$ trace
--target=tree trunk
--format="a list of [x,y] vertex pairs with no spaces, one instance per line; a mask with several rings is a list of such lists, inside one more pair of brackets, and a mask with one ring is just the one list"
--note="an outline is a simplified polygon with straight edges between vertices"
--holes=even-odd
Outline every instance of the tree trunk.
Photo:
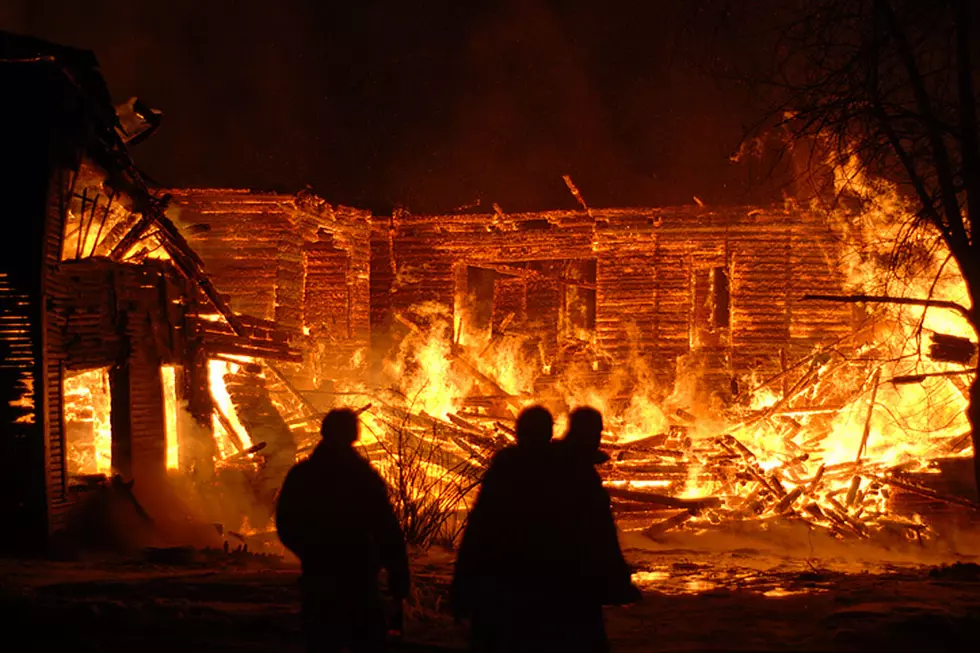
[[977,454],[980,452],[980,371],[978,371],[971,386],[970,393],[970,403],[968,409],[968,416],[972,428],[973,458],[976,483],[976,489],[977,495],[974,499],[980,499],[980,455]]
[[[972,430],[973,456],[976,493],[975,499],[980,501],[980,360],[978,360],[977,369],[970,389],[969,402],[967,414]],[[975,335],[980,336],[980,332],[978,314],[980,314],[980,263],[968,259],[967,261],[958,260],[972,303],[970,308],[973,315],[972,323]]]

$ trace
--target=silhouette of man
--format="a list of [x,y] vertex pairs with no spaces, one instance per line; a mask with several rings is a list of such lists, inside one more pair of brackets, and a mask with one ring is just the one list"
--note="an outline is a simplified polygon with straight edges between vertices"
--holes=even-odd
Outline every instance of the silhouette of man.
[[554,651],[552,608],[556,583],[561,571],[554,555],[560,533],[555,516],[558,494],[555,476],[559,466],[550,446],[554,419],[544,407],[534,406],[523,411],[517,419],[516,444],[498,452],[489,465],[461,541],[451,591],[452,603],[456,619],[469,618],[471,647],[475,651]]
[[353,447],[359,433],[357,414],[348,409],[336,409],[327,414],[321,426],[322,441],[307,460],[296,464],[287,475],[279,496],[276,517],[277,530],[282,543],[299,558],[302,564],[301,588],[303,628],[309,651],[326,652],[348,650],[354,653],[384,651],[386,644],[386,616],[378,581],[380,567],[386,568],[388,588],[399,609],[409,590],[409,571],[404,537],[388,497],[385,482],[371,466]]
[[567,434],[555,446],[566,469],[564,474],[566,531],[566,539],[562,544],[568,551],[562,558],[568,566],[567,583],[563,591],[564,609],[561,616],[563,629],[579,651],[609,651],[602,610],[602,605],[616,605],[635,602],[642,596],[631,580],[631,570],[622,553],[608,495],[594,466],[609,461],[609,456],[600,450],[603,423],[601,412],[585,406],[571,412]]

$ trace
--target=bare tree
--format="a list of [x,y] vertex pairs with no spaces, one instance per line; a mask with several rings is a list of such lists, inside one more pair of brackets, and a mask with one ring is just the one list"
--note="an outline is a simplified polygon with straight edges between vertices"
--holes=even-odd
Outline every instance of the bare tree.
[[[963,311],[976,333],[980,322],[980,244],[973,234],[972,217],[980,214],[980,136],[977,113],[977,71],[980,7],[972,0],[787,0],[780,3],[744,3],[724,1],[712,7],[713,33],[711,51],[714,71],[739,84],[761,102],[760,120],[747,131],[750,140],[780,132],[794,144],[796,162],[817,190],[834,172],[867,173],[894,183],[915,209],[915,216],[904,232],[910,237],[931,229],[944,242],[962,274],[973,306]],[[974,471],[980,488],[980,389],[975,377],[970,390],[968,416],[973,427]],[[805,143],[806,155],[800,159],[801,143]]]

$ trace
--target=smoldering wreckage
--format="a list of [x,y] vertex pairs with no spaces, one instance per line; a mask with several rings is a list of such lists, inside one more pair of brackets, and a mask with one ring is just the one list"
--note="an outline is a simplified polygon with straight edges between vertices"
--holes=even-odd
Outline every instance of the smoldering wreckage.
[[4,425],[2,519],[12,529],[3,546],[28,553],[120,541],[157,550],[203,543],[277,552],[271,512],[284,473],[316,445],[320,417],[334,405],[361,409],[363,453],[386,475],[410,538],[423,545],[457,534],[490,455],[513,440],[512,422],[520,407],[541,402],[560,415],[575,405],[592,404],[607,415],[605,481],[622,527],[657,539],[679,530],[698,531],[793,522],[845,539],[921,544],[976,519],[971,436],[964,412],[978,352],[971,329],[951,307],[965,296],[958,276],[935,251],[921,261],[918,275],[891,279],[887,297],[855,297],[883,278],[883,236],[899,222],[894,198],[830,212],[793,204],[777,207],[591,208],[570,177],[565,180],[580,209],[534,213],[493,212],[380,216],[328,203],[307,190],[285,196],[242,189],[157,189],[133,163],[127,150],[153,131],[161,116],[136,100],[114,108],[91,53],[3,34],[3,103],[5,215],[23,231],[0,240],[0,382]]

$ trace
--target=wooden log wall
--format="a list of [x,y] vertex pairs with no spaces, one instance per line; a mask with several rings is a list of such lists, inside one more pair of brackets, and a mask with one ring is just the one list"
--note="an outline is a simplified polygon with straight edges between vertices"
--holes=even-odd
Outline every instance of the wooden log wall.
[[[500,269],[500,265],[531,261],[588,260],[596,261],[594,342],[609,361],[620,363],[638,355],[669,388],[677,373],[679,362],[696,371],[713,391],[730,395],[732,376],[764,378],[779,372],[782,366],[847,333],[850,328],[849,310],[798,302],[803,293],[840,287],[829,229],[819,218],[781,209],[765,210],[746,208],[714,211],[696,207],[655,209],[620,209],[523,214],[416,216],[404,212],[376,220],[372,240],[372,326],[386,329],[394,313],[407,313],[423,302],[435,303],[450,312],[457,308],[453,296],[468,277],[459,267],[478,266]],[[519,304],[539,306],[528,293],[518,302],[505,282],[495,287],[501,312],[511,312]]]
[[88,258],[62,262],[54,279],[62,294],[55,311],[61,317],[59,336],[62,342],[62,361],[66,369],[82,370],[111,366],[113,451],[112,466],[114,471],[133,478],[160,479],[165,475],[166,449],[163,396],[160,367],[164,363],[177,365],[183,381],[185,369],[189,375],[206,375],[201,386],[182,384],[180,394],[196,409],[203,401],[207,406],[207,422],[211,415],[207,394],[206,365],[196,358],[202,335],[183,317],[190,297],[194,297],[192,284],[180,277],[167,261],[147,260],[140,264],[118,263],[105,258]]
[[46,205],[41,290],[44,300],[43,392],[40,397],[43,405],[46,442],[46,464],[48,508],[48,534],[62,529],[66,525],[71,504],[68,492],[63,389],[64,385],[66,350],[64,333],[65,317],[59,306],[67,297],[67,289],[60,284],[59,265],[61,257],[63,233],[63,219],[68,203],[67,193],[69,189],[71,171],[64,168],[56,168],[50,179]]
[[[103,258],[89,258],[60,263],[56,282],[63,291],[64,298],[59,302],[66,367],[71,370],[84,370],[111,365],[124,360],[134,346],[152,349],[162,361],[178,365],[187,363],[188,340],[197,334],[188,333],[183,314],[189,288],[166,261],[149,259],[140,264],[119,263]],[[147,320],[150,325],[138,334],[142,340],[133,343],[129,322],[133,320]]]
[[[179,211],[178,224],[189,243],[204,262],[206,271],[220,292],[228,296],[233,311],[276,322],[279,327],[291,331],[297,344],[306,349],[306,368],[286,366],[298,387],[309,387],[315,378],[334,378],[354,361],[364,360],[355,353],[368,347],[370,338],[370,289],[371,229],[369,213],[330,205],[308,192],[289,195],[222,189],[172,189],[173,204]],[[330,347],[317,346],[327,341]]]

